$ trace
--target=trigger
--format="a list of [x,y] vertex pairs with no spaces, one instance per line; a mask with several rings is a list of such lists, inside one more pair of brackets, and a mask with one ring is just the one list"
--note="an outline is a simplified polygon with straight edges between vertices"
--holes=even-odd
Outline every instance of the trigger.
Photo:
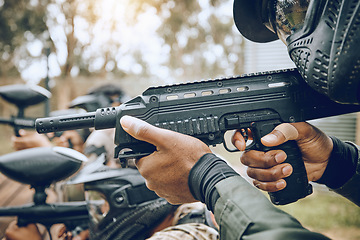
[[240,132],[243,137],[245,141],[246,142],[247,142],[249,137],[248,130],[249,129],[240,129]]
[[246,144],[246,146],[245,151],[250,150],[256,149],[255,146],[255,141],[253,140],[249,140],[249,129],[247,128],[243,129],[239,129],[241,130],[239,131],[243,137]]
[[127,164],[129,160],[134,159],[139,159],[143,157],[145,157],[151,154],[152,153],[135,153],[134,151],[130,150],[125,150],[121,155],[120,153],[118,157],[121,164],[122,165],[124,165],[124,167],[127,167]]

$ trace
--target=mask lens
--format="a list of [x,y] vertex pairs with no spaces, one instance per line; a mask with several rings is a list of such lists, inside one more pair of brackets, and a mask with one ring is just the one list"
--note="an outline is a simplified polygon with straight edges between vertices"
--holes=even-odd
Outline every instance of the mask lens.
[[86,191],[85,194],[86,199],[90,216],[92,220],[95,224],[99,223],[101,220],[105,218],[108,213],[110,209],[110,208],[109,204],[104,195],[98,192],[94,191]]
[[271,15],[276,19],[270,19],[273,23],[275,25],[278,36],[285,44],[286,42],[286,38],[297,31],[302,28],[305,20],[306,14],[309,4],[310,0],[276,0],[274,8],[275,14]]

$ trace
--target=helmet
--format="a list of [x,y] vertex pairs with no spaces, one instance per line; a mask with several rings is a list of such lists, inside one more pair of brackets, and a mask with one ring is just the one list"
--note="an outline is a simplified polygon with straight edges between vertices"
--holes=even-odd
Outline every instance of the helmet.
[[90,94],[92,95],[87,95],[79,96],[72,100],[69,105],[69,108],[78,108],[86,110],[87,112],[91,112],[95,111],[99,108],[102,108],[111,106],[111,103],[110,98],[103,94]]
[[358,53],[360,49],[360,33],[359,29],[360,23],[360,2],[352,0],[333,1],[327,0],[255,0],[251,1],[239,0],[234,0],[234,18],[236,26],[243,35],[250,40],[257,42],[268,42],[280,38],[288,47],[288,53],[306,82],[315,90],[327,96],[334,101],[341,103],[360,104],[360,57]]
[[72,184],[84,183],[85,194],[90,217],[90,221],[89,226],[91,239],[114,240],[119,239],[124,240],[128,240],[146,239],[148,233],[164,219],[170,213],[176,209],[164,199],[159,197],[152,191],[146,187],[144,178],[140,175],[137,169],[125,168],[127,169],[117,169],[108,167],[104,165],[98,166],[94,172],[94,167],[86,168],[69,182]]
[[252,41],[261,43],[273,41],[278,39],[277,34],[269,29],[264,25],[263,16],[263,10],[266,10],[265,6],[266,7],[268,0],[250,0],[252,1],[246,0],[234,0],[233,13],[234,21],[236,26],[242,35],[249,40]]
[[[94,88],[90,89],[87,94],[88,95],[92,95],[96,96],[101,95],[106,96],[109,100],[111,105],[112,102],[123,103],[129,100],[130,100],[130,98],[123,90],[119,85],[109,83],[107,84],[103,84]],[[104,107],[108,107],[106,106],[101,106]]]

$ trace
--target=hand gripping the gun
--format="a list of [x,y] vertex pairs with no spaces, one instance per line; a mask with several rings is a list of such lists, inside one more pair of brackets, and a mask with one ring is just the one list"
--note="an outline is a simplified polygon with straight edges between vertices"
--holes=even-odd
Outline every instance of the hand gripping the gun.
[[148,155],[156,150],[154,146],[148,143],[135,139],[125,132],[120,123],[120,119],[126,115],[134,116],[155,126],[192,136],[201,140],[208,145],[223,144],[228,151],[236,151],[229,147],[224,138],[225,132],[236,129],[251,130],[253,141],[247,148],[263,151],[278,149],[284,150],[288,157],[286,161],[292,165],[293,173],[285,179],[288,187],[277,192],[269,193],[273,204],[285,204],[293,202],[310,194],[312,189],[308,181],[304,164],[301,158],[301,153],[295,141],[289,141],[279,146],[273,147],[266,147],[261,143],[260,139],[282,123],[302,122],[309,120],[360,111],[360,106],[343,105],[335,103],[309,88],[296,70],[290,69],[278,71],[261,73],[235,77],[156,87],[149,88],[141,95],[115,108],[103,108],[91,113],[53,118],[36,119],[36,130],[41,133],[91,127],[97,129],[116,128],[115,141],[116,146],[115,155],[122,161],[131,158],[140,158]]

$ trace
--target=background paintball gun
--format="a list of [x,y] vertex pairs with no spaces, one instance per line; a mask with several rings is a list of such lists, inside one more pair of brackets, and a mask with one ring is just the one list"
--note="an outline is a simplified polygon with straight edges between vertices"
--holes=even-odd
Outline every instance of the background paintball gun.
[[47,196],[45,189],[49,187],[52,183],[62,180],[74,174],[87,159],[85,156],[74,150],[62,147],[45,147],[41,148],[33,148],[19,151],[0,156],[0,169],[1,173],[14,180],[29,185],[36,190],[33,197],[33,203],[26,205],[0,208],[0,216],[17,216],[17,225],[21,227],[31,223],[39,223],[43,225],[49,230],[52,225],[58,223],[64,223],[68,231],[73,231],[76,227],[81,226],[88,222],[89,217],[86,202],[78,202],[50,203],[46,202]]
[[99,108],[96,112],[79,115],[37,119],[36,128],[39,133],[94,127],[97,129],[116,128],[115,141],[116,146],[115,155],[122,161],[131,158],[139,158],[151,154],[155,149],[154,145],[134,139],[123,130],[120,124],[120,118],[125,115],[131,115],[156,126],[196,137],[209,145],[223,144],[228,151],[233,151],[226,142],[224,136],[227,131],[236,129],[251,130],[253,137],[252,143],[246,148],[267,151],[273,149],[281,149],[285,151],[288,157],[286,161],[293,166],[293,174],[286,179],[287,185],[285,189],[269,194],[273,204],[288,204],[306,196],[312,192],[312,188],[308,181],[306,171],[301,157],[301,153],[295,141],[289,141],[282,145],[272,148],[267,148],[261,144],[260,138],[269,133],[278,125],[285,122],[299,122],[360,111],[360,106],[344,105],[339,104],[316,92],[309,87],[296,69],[283,70],[245,75],[234,77],[148,88],[143,94],[115,108]]
[[7,124],[13,127],[16,136],[20,136],[18,131],[23,128],[34,129],[35,127],[35,119],[25,118],[24,114],[27,107],[41,103],[47,100],[51,97],[51,93],[47,90],[39,86],[31,86],[19,84],[13,85],[8,85],[0,87],[0,95],[3,99],[12,104],[16,105],[18,111],[17,116],[13,116],[9,118],[0,118],[0,124]]

